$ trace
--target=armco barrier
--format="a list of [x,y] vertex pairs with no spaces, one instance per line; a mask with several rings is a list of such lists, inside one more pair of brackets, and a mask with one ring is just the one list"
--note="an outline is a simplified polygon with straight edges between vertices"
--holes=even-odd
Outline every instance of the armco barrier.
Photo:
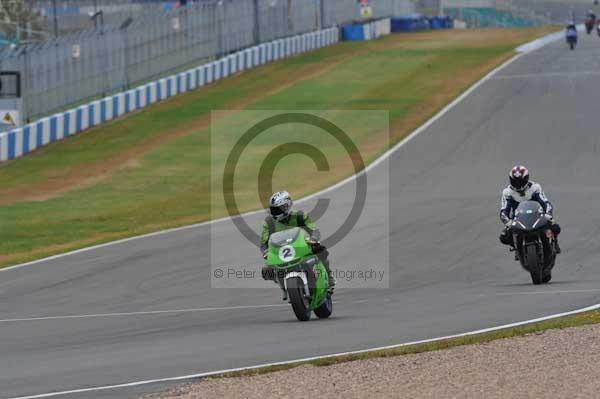
[[387,19],[382,19],[375,22],[375,33],[376,37],[387,36],[385,35],[390,35],[391,31],[391,19],[389,18],[385,18]]
[[91,127],[99,125],[163,100],[200,87],[238,72],[273,61],[327,46],[338,42],[339,32],[338,27],[327,29],[264,43],[232,54],[196,68],[149,83],[121,93],[95,101],[61,113],[56,114],[11,131],[0,133],[0,162],[15,159],[47,144],[82,132]]

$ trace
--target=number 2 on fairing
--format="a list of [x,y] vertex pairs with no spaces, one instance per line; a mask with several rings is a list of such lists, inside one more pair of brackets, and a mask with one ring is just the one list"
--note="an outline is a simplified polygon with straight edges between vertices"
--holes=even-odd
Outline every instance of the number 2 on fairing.
[[287,245],[282,247],[279,250],[279,254],[278,254],[281,261],[286,262],[293,260],[296,256],[294,248],[291,246]]

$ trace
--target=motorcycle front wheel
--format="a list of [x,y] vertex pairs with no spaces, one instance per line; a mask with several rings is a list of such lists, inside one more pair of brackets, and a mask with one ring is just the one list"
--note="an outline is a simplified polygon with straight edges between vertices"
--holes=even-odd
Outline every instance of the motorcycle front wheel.
[[542,281],[544,283],[549,283],[551,281],[552,277],[551,271],[547,271],[544,275]]
[[317,308],[314,311],[318,318],[329,318],[332,313],[332,299],[330,295],[328,295],[326,300]]
[[536,245],[529,245],[525,248],[526,254],[527,267],[530,273],[532,281],[534,285],[540,285],[543,281],[543,269],[539,263]]
[[300,277],[294,277],[286,280],[288,294],[291,305],[295,315],[299,321],[309,321],[311,314],[310,304],[307,298],[305,298],[304,291],[304,283]]

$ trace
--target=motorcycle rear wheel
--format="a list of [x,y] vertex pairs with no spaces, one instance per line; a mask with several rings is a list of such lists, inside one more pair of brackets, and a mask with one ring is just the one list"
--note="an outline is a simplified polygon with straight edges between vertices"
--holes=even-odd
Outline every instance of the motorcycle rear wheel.
[[304,293],[304,282],[298,277],[294,277],[286,280],[288,294],[290,301],[293,310],[295,315],[299,321],[306,321],[310,320],[311,312],[310,305],[309,301],[305,298]]

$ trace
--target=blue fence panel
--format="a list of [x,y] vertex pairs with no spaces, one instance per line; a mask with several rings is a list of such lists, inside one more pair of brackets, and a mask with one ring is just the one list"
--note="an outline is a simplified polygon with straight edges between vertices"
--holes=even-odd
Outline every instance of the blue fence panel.
[[360,41],[365,40],[363,25],[355,24],[350,25],[343,25],[342,30],[343,40],[348,41]]

